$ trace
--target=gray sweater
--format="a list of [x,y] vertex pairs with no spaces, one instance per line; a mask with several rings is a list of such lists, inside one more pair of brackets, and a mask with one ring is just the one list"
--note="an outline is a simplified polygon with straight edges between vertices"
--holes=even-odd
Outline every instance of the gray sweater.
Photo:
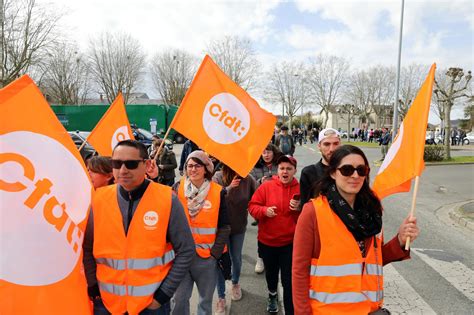
[[[195,246],[193,237],[182,206],[178,198],[173,194],[172,199],[172,203],[167,233],[167,239],[171,244],[175,252],[175,258],[169,273],[155,293],[154,298],[162,305],[169,301],[178,287],[185,275],[188,271],[195,255]],[[96,263],[93,254],[93,244],[94,234],[92,208],[88,220],[83,244],[84,254],[83,261],[90,295],[99,294],[97,286],[96,269]],[[123,220],[124,228],[127,234],[129,225],[142,196],[150,182],[146,179],[141,186],[131,192],[125,191],[122,187],[118,186],[117,195],[119,205]],[[128,217],[129,207],[131,212],[131,218]]]

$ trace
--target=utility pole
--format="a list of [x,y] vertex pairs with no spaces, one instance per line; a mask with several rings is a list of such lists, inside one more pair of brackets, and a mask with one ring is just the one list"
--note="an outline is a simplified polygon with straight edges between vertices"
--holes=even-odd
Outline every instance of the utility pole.
[[397,70],[396,83],[396,87],[394,103],[393,125],[392,128],[394,137],[397,134],[398,128],[398,114],[399,92],[400,73],[401,63],[402,42],[403,32],[403,27],[404,5],[404,0],[402,0],[401,3],[401,12],[400,25],[399,40],[398,59]]

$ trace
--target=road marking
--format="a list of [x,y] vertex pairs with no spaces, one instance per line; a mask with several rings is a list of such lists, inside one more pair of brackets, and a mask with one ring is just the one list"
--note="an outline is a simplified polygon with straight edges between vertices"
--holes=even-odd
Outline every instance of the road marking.
[[458,258],[442,250],[434,249],[430,249],[412,248],[412,251],[450,283],[460,292],[472,301],[474,301],[474,271],[469,268],[459,261]]
[[384,306],[393,314],[436,314],[436,313],[413,288],[398,272],[391,264],[384,266]]

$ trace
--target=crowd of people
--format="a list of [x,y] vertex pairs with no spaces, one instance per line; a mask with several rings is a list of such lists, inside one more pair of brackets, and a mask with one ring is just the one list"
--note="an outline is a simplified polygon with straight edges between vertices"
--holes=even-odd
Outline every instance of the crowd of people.
[[[294,157],[295,141],[285,125],[263,151],[259,160],[249,175],[243,178],[228,166],[211,157],[190,140],[184,144],[179,167],[180,179],[175,183],[175,170],[178,166],[174,153],[164,147],[159,151],[162,139],[154,138],[150,150],[135,140],[125,140],[118,143],[110,157],[93,157],[86,162],[95,190],[83,244],[83,260],[89,294],[95,314],[189,314],[196,311],[198,315],[212,314],[214,291],[218,296],[214,314],[226,314],[226,293],[235,301],[245,300],[245,285],[240,282],[243,249],[249,214],[254,218],[258,229],[255,273],[264,273],[268,294],[266,311],[272,314],[279,313],[278,281],[282,281],[284,314],[388,314],[383,307],[383,264],[410,258],[410,252],[404,248],[407,238],[416,239],[419,232],[415,217],[407,217],[401,224],[396,236],[385,244],[382,231],[382,205],[369,186],[370,166],[364,153],[353,145],[342,145],[339,131],[329,128],[310,133],[321,154],[321,159],[303,168],[299,180],[295,177],[298,165]],[[199,297],[197,310],[190,310],[190,299],[195,286]],[[231,280],[230,292],[226,292],[225,280]]]

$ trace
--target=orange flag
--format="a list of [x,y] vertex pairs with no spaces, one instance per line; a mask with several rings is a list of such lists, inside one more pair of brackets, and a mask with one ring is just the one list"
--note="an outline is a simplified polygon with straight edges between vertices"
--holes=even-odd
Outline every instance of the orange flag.
[[92,131],[87,139],[87,140],[101,156],[111,156],[113,149],[118,142],[128,139],[134,139],[124,105],[122,94],[120,93]]
[[246,92],[234,82],[206,55],[170,126],[194,142],[201,148],[229,166],[241,176],[246,176],[254,166],[262,152],[270,140],[276,123],[276,117],[259,107],[258,103]]
[[92,192],[92,188],[85,165],[74,143],[32,80],[26,75],[0,90],[0,201],[1,207],[0,234],[1,255],[0,264],[0,314],[90,314],[87,286],[82,265],[82,244]]
[[399,131],[382,164],[376,177],[372,188],[380,199],[395,193],[409,191],[411,186],[411,180],[415,177],[420,175],[424,168],[424,160],[423,160],[426,131],[433,87],[436,65],[433,64],[428,75],[419,91],[401,125]]

